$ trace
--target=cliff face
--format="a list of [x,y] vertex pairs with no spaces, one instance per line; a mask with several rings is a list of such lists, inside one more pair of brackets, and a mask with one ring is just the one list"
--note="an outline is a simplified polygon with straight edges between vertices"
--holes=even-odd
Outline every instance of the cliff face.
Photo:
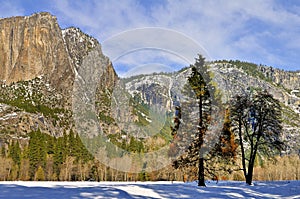
[[40,13],[27,17],[17,17],[2,19],[0,21],[0,70],[2,71],[0,74],[0,79],[5,81],[6,84],[10,84],[14,82],[28,80],[32,79],[38,76],[45,76],[54,87],[63,90],[74,80],[74,71],[64,44],[61,30],[57,22],[56,18],[48,13]]
[[[43,81],[52,89],[63,98],[63,102],[58,103],[64,107],[71,105],[71,98],[73,87],[73,83],[76,77],[76,74],[80,67],[85,57],[96,47],[98,47],[100,56],[104,57],[99,42],[95,39],[85,34],[77,28],[70,28],[63,30],[60,29],[56,17],[48,13],[39,13],[26,17],[16,17],[1,19],[0,24],[0,81],[7,85],[21,81],[26,81],[31,80],[37,77],[42,77]],[[106,83],[111,85],[110,81],[114,82],[117,76],[108,60],[106,70],[111,71],[105,79],[110,79]],[[47,91],[42,93],[47,95]]]
[[260,71],[262,71],[266,77],[271,79],[274,83],[281,85],[286,88],[292,90],[296,90],[300,88],[300,71],[294,72],[285,71],[277,69],[275,69],[271,67],[260,67]]
[[[106,90],[111,90],[118,78],[109,59],[103,55],[99,42],[77,28],[60,29],[56,17],[48,13],[39,13],[26,17],[16,17],[1,19],[0,20],[0,132],[5,132],[9,129],[10,136],[4,135],[9,139],[21,136],[26,137],[28,132],[39,129],[43,132],[56,136],[62,135],[64,131],[68,132],[74,125],[72,114],[72,100],[74,93],[74,82],[84,76],[85,84],[90,76],[97,75],[93,72],[98,70],[99,77],[97,79],[97,89],[100,93]],[[92,90],[88,86],[85,90]],[[4,110],[1,107],[10,107]],[[22,120],[22,128],[19,128],[21,122]],[[96,66],[95,63],[102,63]],[[4,137],[0,135],[0,140]],[[40,121],[42,117],[43,122]]]

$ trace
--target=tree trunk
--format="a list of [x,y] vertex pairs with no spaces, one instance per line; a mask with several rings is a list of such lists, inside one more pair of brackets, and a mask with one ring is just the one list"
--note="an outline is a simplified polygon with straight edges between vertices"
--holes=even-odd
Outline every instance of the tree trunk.
[[246,165],[245,153],[243,144],[242,131],[241,127],[242,125],[241,120],[239,120],[239,134],[238,132],[239,136],[239,140],[241,148],[242,158],[242,167],[243,173],[245,178],[247,178]]
[[199,103],[199,128],[198,126],[199,132],[199,161],[198,170],[199,168],[198,175],[198,186],[207,186],[205,185],[204,172],[204,160],[203,155],[201,149],[202,145],[204,141],[203,123],[202,105],[202,97],[200,94]]
[[257,138],[257,140],[255,144],[254,145],[252,141],[251,144],[251,150],[249,163],[248,168],[248,173],[246,177],[246,182],[249,186],[250,185],[252,184],[253,174],[255,160],[257,152],[258,146],[259,141],[261,136],[260,137],[261,133],[260,132]]
[[253,184],[252,183],[253,175],[253,170],[254,164],[253,163],[249,163],[248,169],[248,173],[246,177],[246,183],[249,185]]
[[198,186],[207,186],[205,185],[204,172],[204,160],[205,159],[201,158],[199,160],[199,166],[198,181]]

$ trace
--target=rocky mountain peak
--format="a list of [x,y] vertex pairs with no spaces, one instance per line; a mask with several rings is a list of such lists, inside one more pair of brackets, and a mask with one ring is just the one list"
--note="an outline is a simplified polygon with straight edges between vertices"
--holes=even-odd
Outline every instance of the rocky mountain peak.
[[94,38],[84,33],[78,28],[74,27],[71,27],[66,29],[62,30],[63,39],[71,59],[77,70],[78,70],[80,65],[81,65],[83,58],[93,49],[97,46],[100,46],[99,42]]
[[[78,28],[72,27],[62,30],[59,26],[56,17],[46,12],[34,14],[30,16],[5,18],[0,20],[0,72],[0,83],[7,85],[22,81],[28,81],[40,77],[45,84],[49,84],[50,88],[60,95],[64,102],[58,103],[63,107],[70,106],[74,80],[85,57],[94,50],[98,51],[100,56],[105,57],[102,52],[99,42],[94,38],[84,33]],[[109,76],[113,76],[111,80],[117,76],[112,68],[104,70],[112,71]],[[111,63],[108,61],[106,66],[112,67]]]
[[56,17],[48,13],[43,12],[24,17],[16,17],[1,19],[0,22],[0,54],[2,55],[0,58],[0,68],[2,72],[0,75],[0,79],[4,81],[6,84],[10,84],[14,82],[33,79],[38,76],[46,76],[48,80],[50,80],[51,84],[64,86],[70,79],[73,75],[73,72],[71,64],[68,58],[66,48],[65,50],[61,31],[57,21]]
[[300,71],[286,71],[278,69],[272,67],[260,66],[259,68],[262,73],[273,82],[286,88],[290,90],[298,90],[300,87]]
[[[65,132],[69,132],[74,124],[72,117],[72,108],[76,78],[80,78],[85,82],[89,82],[89,77],[93,75],[96,69],[101,71],[98,84],[97,84],[99,92],[103,92],[114,85],[118,78],[108,57],[103,55],[99,42],[94,38],[84,33],[78,28],[72,27],[62,30],[59,26],[56,17],[47,12],[33,14],[30,16],[6,18],[0,20],[0,112],[0,132],[5,132],[0,137],[0,146],[2,140],[18,139],[22,136],[26,138],[29,132],[39,129],[44,133],[56,136],[60,136]],[[7,132],[11,132],[11,135],[7,136]]]

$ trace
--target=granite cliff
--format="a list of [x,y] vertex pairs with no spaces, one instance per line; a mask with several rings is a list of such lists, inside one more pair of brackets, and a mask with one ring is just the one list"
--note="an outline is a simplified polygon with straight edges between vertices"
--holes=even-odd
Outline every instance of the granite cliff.
[[27,17],[15,17],[0,20],[0,28],[1,32],[0,43],[0,64],[1,70],[0,79],[9,84],[20,81],[25,81],[33,79],[39,76],[44,76],[47,81],[54,87],[60,91],[65,92],[71,90],[67,89],[74,79],[74,69],[65,46],[61,30],[57,22],[56,18],[48,13],[40,13]]
[[111,87],[115,84],[117,77],[111,63],[107,57],[103,55],[99,42],[79,29],[73,27],[62,30],[59,26],[56,17],[48,13],[43,12],[23,17],[15,17],[0,19],[0,107],[0,124],[1,138],[9,139],[26,138],[28,133],[39,128],[42,132],[53,135],[59,136],[71,129],[74,124],[72,117],[72,99],[74,87],[74,83],[84,72],[81,68],[86,57],[92,62],[101,61],[100,65],[102,73],[98,83],[98,90],[102,91]]

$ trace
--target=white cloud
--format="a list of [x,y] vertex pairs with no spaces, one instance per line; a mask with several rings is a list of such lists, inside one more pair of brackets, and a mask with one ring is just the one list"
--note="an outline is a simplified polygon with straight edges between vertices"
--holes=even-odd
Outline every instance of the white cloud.
[[[97,37],[101,42],[115,34],[134,28],[149,27],[147,26],[168,28],[181,32],[194,39],[207,50],[212,59],[236,59],[247,60],[277,66],[289,62],[283,60],[292,58],[283,57],[283,51],[300,51],[300,43],[293,42],[293,40],[298,41],[300,37],[300,18],[298,12],[299,6],[295,6],[288,10],[284,5],[272,0],[254,0],[238,1],[234,0],[230,1],[217,0],[211,1],[188,0],[184,1],[165,1],[161,4],[150,5],[150,7],[143,6],[142,1],[113,1],[89,1],[89,3],[81,2],[74,5],[73,1],[60,1],[56,0],[56,6],[65,19],[65,23],[69,23],[69,19],[78,26],[83,27],[91,34]],[[263,33],[269,33],[275,35],[272,41],[269,35]],[[119,46],[126,46],[126,39]],[[174,45],[181,45],[179,40]],[[280,49],[275,52],[274,48]]]
[[129,31],[123,32],[106,40],[102,43],[104,52],[113,60],[128,53],[128,52],[146,49],[156,49],[164,52],[168,52],[172,54],[176,55],[189,63],[193,63],[196,55],[200,53],[208,57],[209,56],[203,47],[199,45],[196,41],[190,38],[183,34],[173,30],[167,29],[148,27],[150,28],[146,28],[134,29]]
[[[180,32],[197,41],[207,52],[212,59],[235,59],[246,60],[269,65],[290,67],[288,69],[299,69],[298,58],[300,50],[300,3],[297,1],[290,1],[287,5],[287,1],[267,0],[243,0],[245,1],[233,0],[228,1],[222,0],[190,0],[180,1],[168,0],[154,3],[148,1],[126,0],[121,1],[103,0],[79,0],[75,1],[67,0],[53,0],[52,13],[56,15],[62,27],[66,27],[71,25],[79,27],[89,34],[97,38],[101,43],[114,35],[130,29],[148,27],[158,27],[171,29]],[[22,14],[22,6],[18,5],[9,1],[4,1],[1,5],[0,12],[3,16]],[[171,47],[183,45],[181,40],[176,40]],[[124,40],[118,46],[123,47],[129,44]],[[142,56],[135,59],[141,60]],[[161,43],[168,42],[163,40]]]
[[[181,57],[175,54],[157,49],[141,49],[136,51],[133,51],[115,60],[114,61],[114,68],[118,71],[120,76],[124,76],[126,74],[130,74],[137,69],[139,74],[146,73],[144,74],[150,73],[147,71],[156,72],[169,72],[179,70],[184,67],[189,65],[189,62]],[[145,71],[140,70],[145,68]]]
[[134,1],[110,1],[106,0],[100,1],[96,0],[84,1],[74,1],[68,0],[64,1],[56,0],[54,2],[56,8],[62,16],[63,18],[62,22],[65,24],[69,24],[71,23],[84,28],[94,35],[100,38],[106,38],[123,31],[136,27],[136,28],[140,27],[144,25],[147,19],[144,15],[143,9],[139,4]]
[[[201,43],[206,48],[213,58],[218,59],[224,58],[229,59],[234,58],[238,59],[253,60],[257,62],[271,64],[276,66],[283,64],[282,60],[290,58],[282,57],[282,51],[285,51],[288,46],[283,45],[300,36],[300,30],[296,27],[300,27],[300,18],[297,14],[289,12],[285,9],[272,1],[185,1],[182,5],[170,0],[170,7],[161,7],[159,13],[154,13],[157,19],[164,20],[163,24],[171,26],[176,29],[180,29],[181,24],[184,32]],[[274,40],[270,40],[268,35],[260,34],[263,32],[269,32],[274,35],[280,35],[283,33],[290,35],[287,37],[278,37]],[[300,48],[300,43],[295,43],[294,50],[299,52]],[[282,49],[276,54],[274,54],[273,48]],[[168,17],[163,18],[165,12]],[[248,37],[255,37],[250,41]],[[258,22],[258,24],[252,23],[254,21]],[[278,60],[273,58],[278,56]],[[264,60],[267,56],[268,59]],[[262,52],[261,54],[256,52]]]

